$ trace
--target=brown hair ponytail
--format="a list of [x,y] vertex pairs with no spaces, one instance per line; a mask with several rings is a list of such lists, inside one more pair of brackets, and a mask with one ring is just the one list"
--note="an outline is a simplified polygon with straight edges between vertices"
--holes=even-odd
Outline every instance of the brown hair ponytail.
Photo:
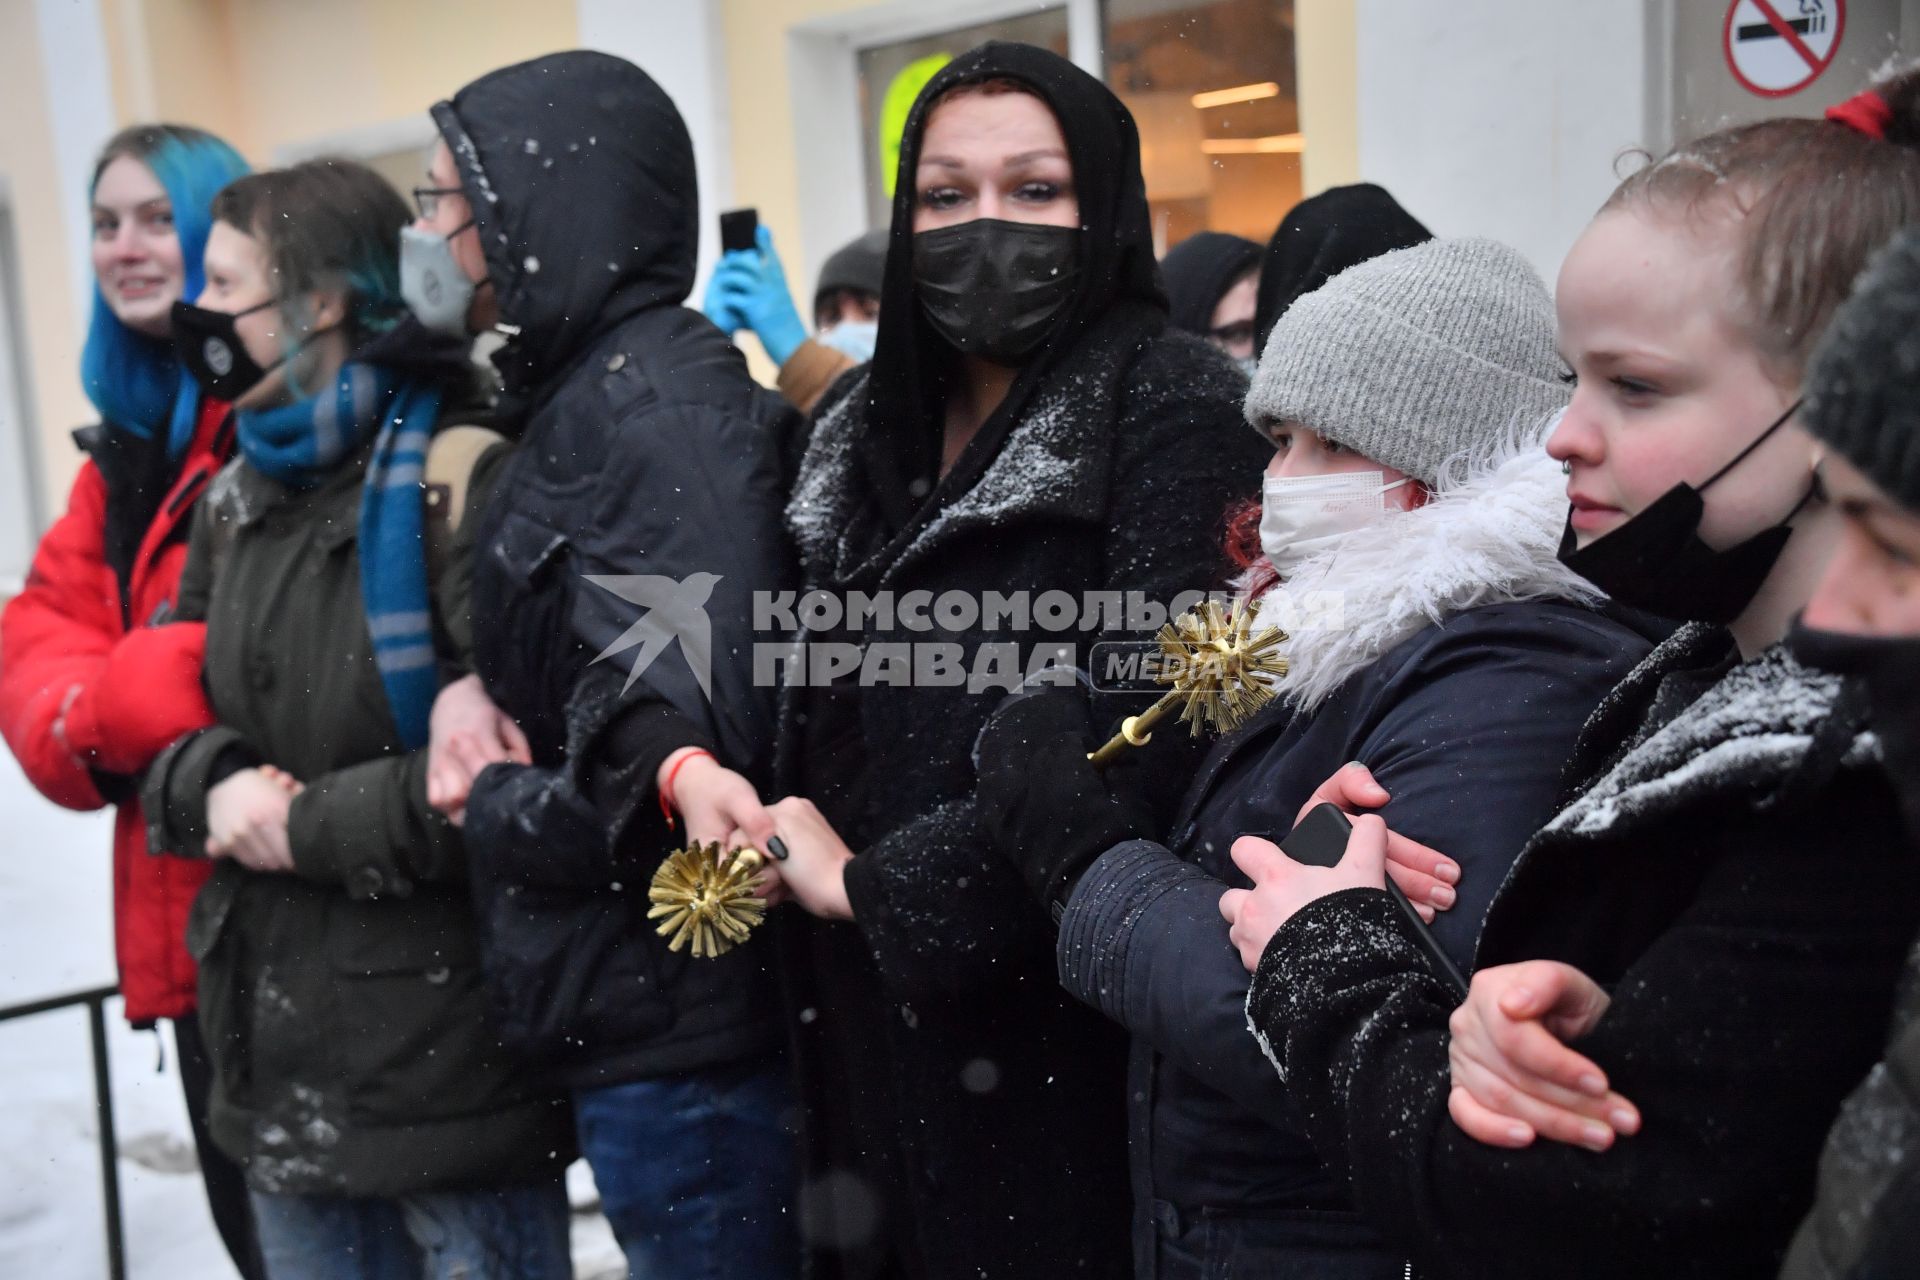
[[1704,218],[1731,216],[1739,222],[1734,316],[1783,382],[1796,385],[1827,323],[1874,252],[1904,226],[1920,221],[1920,67],[1878,81],[1873,90],[1886,108],[1880,137],[1844,119],[1781,118],[1724,129],[1679,147],[1627,178],[1608,200],[1605,210],[1642,202]]

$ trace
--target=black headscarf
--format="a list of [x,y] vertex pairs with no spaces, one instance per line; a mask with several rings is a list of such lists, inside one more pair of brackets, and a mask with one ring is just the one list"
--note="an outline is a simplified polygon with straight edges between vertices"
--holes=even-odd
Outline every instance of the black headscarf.
[[1372,183],[1331,188],[1294,206],[1275,233],[1266,250],[1256,302],[1256,351],[1263,351],[1274,325],[1297,298],[1320,287],[1340,272],[1385,253],[1431,240],[1432,233],[1402,208],[1386,190]]
[[[997,454],[1038,385],[1085,346],[1097,329],[1099,343],[1142,339],[1165,328],[1167,304],[1156,267],[1136,123],[1120,100],[1101,82],[1051,51],[1024,44],[988,41],[951,61],[925,86],[908,116],[901,144],[875,354],[870,367],[862,466],[871,497],[889,533],[905,529],[933,493],[935,502],[966,490]],[[946,382],[955,353],[925,319],[917,300],[913,277],[913,227],[919,154],[931,105],[957,85],[1007,79],[1033,91],[1054,113],[1066,142],[1081,219],[1075,291],[1006,396],[934,494],[941,453]]]
[[1170,249],[1161,264],[1169,298],[1173,327],[1205,337],[1212,331],[1212,316],[1222,296],[1245,275],[1259,267],[1262,251],[1259,245],[1240,236],[1203,230]]

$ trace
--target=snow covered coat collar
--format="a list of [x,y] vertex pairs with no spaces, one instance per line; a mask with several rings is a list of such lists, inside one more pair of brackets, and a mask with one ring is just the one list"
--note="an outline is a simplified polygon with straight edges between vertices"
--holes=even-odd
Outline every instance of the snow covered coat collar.
[[[1612,838],[1656,826],[1711,799],[1766,810],[1817,788],[1838,769],[1867,767],[1878,760],[1878,744],[1866,726],[1862,707],[1841,677],[1801,665],[1782,643],[1735,667],[1673,719],[1635,744],[1554,819],[1542,833],[1569,840]],[[1668,644],[1684,643],[1684,632]],[[1662,657],[1658,649],[1648,664]]]
[[877,516],[860,476],[862,442],[873,429],[870,376],[861,376],[833,402],[823,402],[787,508],[787,524],[813,579],[838,585],[894,578],[933,549],[970,530],[999,525],[1014,515],[1096,525],[1104,520],[1113,470],[1112,438],[1122,411],[1120,383],[1143,349],[1130,337],[1100,331],[1063,367],[1052,372],[1037,389],[1000,449],[972,481],[891,538],[876,526]]
[[1388,516],[1348,535],[1332,548],[1305,561],[1291,579],[1261,597],[1262,615],[1290,633],[1282,651],[1290,664],[1280,692],[1289,705],[1311,712],[1355,675],[1414,634],[1471,608],[1539,599],[1593,604],[1600,594],[1555,558],[1567,511],[1562,469],[1544,451],[1541,432],[1530,431],[1510,436],[1486,454],[1457,457],[1441,470],[1428,504],[1412,511]]

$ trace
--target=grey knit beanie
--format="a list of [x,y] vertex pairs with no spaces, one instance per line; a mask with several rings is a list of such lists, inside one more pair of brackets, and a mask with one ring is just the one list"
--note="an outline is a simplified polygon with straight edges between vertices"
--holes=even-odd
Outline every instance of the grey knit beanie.
[[1515,427],[1535,425],[1566,405],[1570,395],[1556,350],[1554,305],[1538,274],[1518,252],[1491,239],[1438,239],[1381,255],[1345,270],[1289,307],[1271,332],[1244,407],[1249,422],[1261,430],[1278,421],[1294,421],[1371,459],[1430,485],[1449,456],[1493,444]]
[[1910,510],[1920,511],[1920,227],[1902,232],[1870,262],[1847,301],[1838,310],[1815,354],[1805,381],[1806,404],[1801,417],[1810,432],[1861,470],[1887,496]]

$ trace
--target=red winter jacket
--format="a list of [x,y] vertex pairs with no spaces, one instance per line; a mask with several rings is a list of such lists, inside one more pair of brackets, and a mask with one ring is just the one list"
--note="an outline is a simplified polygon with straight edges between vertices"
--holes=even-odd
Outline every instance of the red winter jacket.
[[111,439],[79,472],[65,513],[40,541],[24,590],[0,612],[0,731],[32,783],[53,802],[78,810],[117,804],[113,860],[116,950],[127,1018],[137,1025],[184,1015],[195,1008],[195,969],[184,943],[186,915],[211,866],[206,860],[149,855],[134,779],[172,740],[215,720],[199,678],[206,634],[204,624],[167,624],[187,550],[185,535],[194,503],[232,451],[232,432],[225,404],[203,403],[192,443],[177,468],[155,477],[153,451],[142,443]]

